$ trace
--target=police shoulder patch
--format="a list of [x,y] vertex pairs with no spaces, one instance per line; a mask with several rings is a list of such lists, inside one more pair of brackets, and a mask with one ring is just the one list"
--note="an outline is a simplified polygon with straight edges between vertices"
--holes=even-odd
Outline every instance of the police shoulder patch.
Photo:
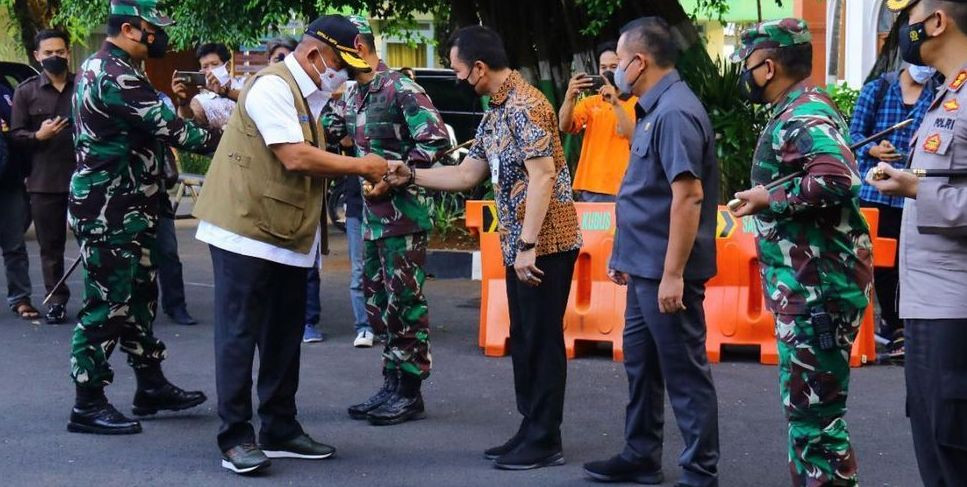
[[928,153],[937,153],[942,145],[942,139],[940,133],[935,133],[927,138],[924,143],[923,150]]

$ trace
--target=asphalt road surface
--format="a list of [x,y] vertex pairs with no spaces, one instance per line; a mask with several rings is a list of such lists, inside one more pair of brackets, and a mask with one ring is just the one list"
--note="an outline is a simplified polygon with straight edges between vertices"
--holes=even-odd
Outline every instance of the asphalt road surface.
[[[514,432],[520,420],[514,405],[510,359],[484,357],[477,346],[479,283],[470,281],[430,281],[427,287],[432,328],[433,373],[423,389],[429,418],[397,426],[376,427],[349,419],[344,408],[369,396],[380,384],[378,349],[354,350],[345,239],[333,233],[333,253],[325,259],[322,288],[325,343],[303,345],[299,417],[306,431],[319,440],[336,446],[337,456],[325,461],[276,460],[265,476],[244,479],[220,468],[215,436],[219,424],[214,407],[215,388],[212,339],[213,295],[209,249],[193,239],[191,223],[179,222],[179,233],[190,310],[202,323],[193,327],[176,326],[160,315],[154,333],[166,342],[170,355],[163,368],[171,381],[183,388],[204,390],[210,400],[197,409],[145,419],[141,435],[110,437],[68,433],[65,427],[74,396],[68,366],[71,326],[24,322],[5,310],[0,316],[0,442],[0,484],[8,486],[253,485],[410,486],[590,486],[580,467],[585,462],[609,457],[621,449],[627,386],[623,368],[604,352],[569,362],[564,430],[565,466],[522,472],[499,472],[481,457],[483,449],[501,443]],[[778,399],[775,369],[745,358],[713,366],[719,401],[721,457],[719,466],[722,486],[789,486],[785,443],[786,427]],[[919,486],[908,421],[904,416],[903,369],[891,365],[854,369],[847,417],[856,447],[863,486]],[[129,412],[135,381],[121,351],[112,356],[117,382],[107,389],[108,398],[123,411]],[[670,407],[666,406],[664,466],[668,486],[681,474],[676,462],[683,446]],[[36,242],[28,241],[35,304],[44,299]],[[73,293],[68,312],[77,313],[81,293],[79,272],[69,280]],[[68,246],[69,259],[76,255],[76,246]],[[0,289],[6,289],[6,279],[0,276]]]

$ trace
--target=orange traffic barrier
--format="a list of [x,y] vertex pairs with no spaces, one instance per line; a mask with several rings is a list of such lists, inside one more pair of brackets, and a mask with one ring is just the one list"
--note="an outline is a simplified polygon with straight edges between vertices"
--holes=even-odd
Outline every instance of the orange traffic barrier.
[[[576,205],[584,242],[576,263],[569,301],[564,320],[565,344],[567,356],[572,359],[584,344],[590,342],[610,342],[614,361],[623,361],[622,340],[626,289],[611,283],[607,276],[607,265],[610,258],[615,224],[613,203],[580,203]],[[496,210],[493,202],[487,201],[467,201],[466,224],[471,230],[479,234],[481,249],[481,299],[479,345],[487,356],[502,356],[507,354],[509,334],[509,317],[505,283],[505,270],[500,247]]]
[[[705,306],[707,326],[707,351],[710,362],[720,362],[722,346],[736,345],[755,346],[759,348],[761,364],[777,364],[778,360],[773,317],[765,305],[755,244],[755,230],[751,219],[736,220],[723,205],[717,215],[717,250],[718,274],[707,283]],[[613,204],[576,203],[584,241],[575,269],[569,303],[564,320],[565,343],[568,357],[573,358],[585,342],[609,342],[612,346],[613,360],[623,360],[622,342],[626,288],[611,283],[607,276],[615,225]],[[509,336],[509,318],[505,284],[505,270],[502,259],[495,206],[492,201],[469,201],[467,205],[466,220],[468,228],[479,234],[481,249],[481,299],[479,345],[487,356],[506,356]],[[873,305],[867,311],[851,355],[851,366],[859,366],[875,359]],[[863,209],[874,243],[874,264],[878,267],[889,267],[895,264],[896,240],[877,237],[878,211]]]
[[[707,352],[710,362],[720,362],[722,345],[758,346],[760,355],[760,362],[764,364],[778,364],[778,355],[774,327],[774,317],[765,305],[755,243],[755,232],[753,220],[748,217],[737,221],[724,207],[720,207],[717,228],[717,251],[718,275],[708,282],[705,305],[707,328]],[[874,335],[875,327],[872,304],[867,307],[865,316],[851,354],[850,365],[856,367],[875,360],[876,356]],[[877,233],[878,211],[874,209],[863,209],[863,214],[870,226],[874,252],[874,265],[878,267],[890,267],[894,265],[897,241],[893,239],[879,238]]]

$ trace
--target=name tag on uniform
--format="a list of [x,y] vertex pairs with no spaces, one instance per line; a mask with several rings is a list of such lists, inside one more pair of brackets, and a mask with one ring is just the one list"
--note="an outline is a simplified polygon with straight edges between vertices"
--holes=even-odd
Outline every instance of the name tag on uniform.
[[499,181],[500,167],[500,160],[499,156],[494,155],[496,156],[492,156],[488,159],[488,163],[490,167],[491,175],[491,181],[494,186],[497,186]]

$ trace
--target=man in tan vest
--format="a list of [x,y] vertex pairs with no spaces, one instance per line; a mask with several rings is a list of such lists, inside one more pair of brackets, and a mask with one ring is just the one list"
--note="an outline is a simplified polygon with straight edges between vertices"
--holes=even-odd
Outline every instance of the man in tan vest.
[[[218,435],[223,467],[241,475],[268,467],[270,458],[324,459],[333,455],[336,450],[307,436],[296,419],[295,397],[298,386],[300,347],[306,303],[305,271],[314,265],[325,232],[320,228],[325,176],[360,175],[375,183],[385,175],[388,163],[380,157],[349,158],[325,152],[324,136],[318,122],[321,111],[333,93],[349,76],[347,70],[371,70],[353,47],[358,31],[350,21],[337,14],[313,20],[295,51],[252,77],[243,89],[215,156],[194,215],[201,219],[196,238],[210,245],[214,270],[216,374],[219,416],[223,422]],[[258,396],[261,427],[257,444],[251,421],[252,366],[256,347],[259,354]]]

